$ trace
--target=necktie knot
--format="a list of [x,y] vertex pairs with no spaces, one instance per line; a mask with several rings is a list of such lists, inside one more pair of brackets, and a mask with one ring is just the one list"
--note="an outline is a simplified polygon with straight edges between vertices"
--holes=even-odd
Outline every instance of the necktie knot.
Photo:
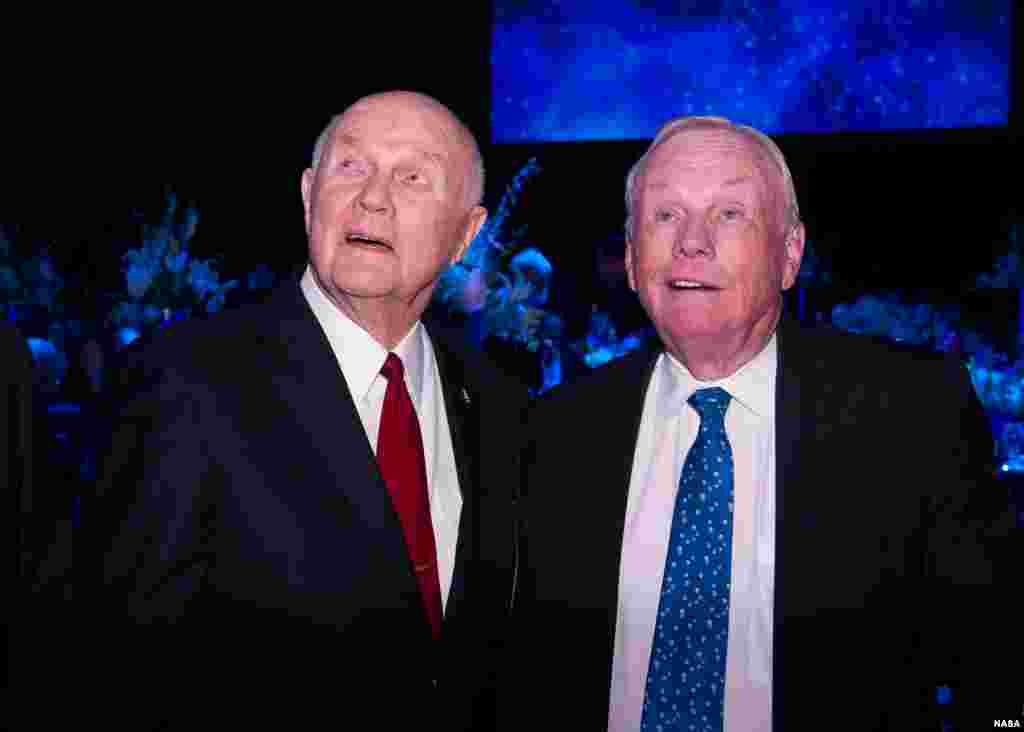
[[702,426],[710,427],[715,425],[724,426],[724,416],[732,396],[724,389],[720,387],[711,387],[697,390],[686,400],[700,414]]
[[404,367],[400,358],[395,353],[388,353],[386,360],[381,369],[381,374],[385,376],[390,383],[396,379],[402,379],[404,375]]

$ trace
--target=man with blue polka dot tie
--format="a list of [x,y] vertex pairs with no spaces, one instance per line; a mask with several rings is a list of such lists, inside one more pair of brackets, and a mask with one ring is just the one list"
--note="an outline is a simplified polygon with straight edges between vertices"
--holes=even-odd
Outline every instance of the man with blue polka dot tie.
[[992,454],[991,434],[962,364],[953,358],[803,324],[783,315],[783,292],[795,284],[806,240],[791,173],[779,147],[760,131],[716,117],[688,117],[669,121],[628,175],[624,269],[659,336],[659,346],[624,357],[549,395],[531,413],[522,504],[523,547],[509,703],[510,729],[606,729],[612,732],[775,732],[808,729],[934,729],[940,722],[934,688],[948,684],[960,709],[983,709],[978,692],[997,690],[999,665],[985,659],[1015,633],[998,620],[996,556],[1013,556],[1008,542],[1013,516],[986,469]]

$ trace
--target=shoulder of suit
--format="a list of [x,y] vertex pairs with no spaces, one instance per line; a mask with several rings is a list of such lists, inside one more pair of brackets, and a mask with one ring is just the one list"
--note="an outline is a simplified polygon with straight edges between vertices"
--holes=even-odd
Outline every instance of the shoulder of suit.
[[784,358],[793,352],[792,345],[804,356],[809,356],[828,365],[858,366],[902,369],[916,367],[933,368],[957,359],[952,355],[935,351],[925,345],[897,342],[878,336],[851,333],[829,327],[805,327],[790,323],[781,333],[780,346]]
[[528,389],[519,379],[506,372],[488,356],[470,345],[459,331],[445,326],[442,322],[435,318],[428,317],[425,321],[432,344],[439,357],[452,362],[469,388],[486,395],[496,395],[511,403],[525,404],[528,398]]
[[921,345],[894,342],[880,337],[850,333],[826,327],[794,328],[791,324],[780,333],[780,367],[794,377],[815,384],[825,384],[833,392],[900,394],[902,399],[916,400],[926,404],[940,395],[950,395],[950,389],[962,390],[969,383],[964,364],[956,355],[936,351]]
[[600,367],[587,371],[571,382],[562,384],[541,396],[532,406],[533,419],[541,423],[555,419],[564,414],[578,414],[581,409],[598,409],[624,399],[642,398],[653,366],[661,352],[659,348],[645,348],[614,360]]
[[259,311],[262,305],[245,305],[235,309],[221,312],[207,317],[197,318],[176,322],[161,330],[155,332],[140,341],[137,350],[150,357],[158,355],[176,360],[193,358],[207,351],[218,351],[237,347],[258,336]]
[[112,365],[126,388],[132,385],[136,388],[162,380],[172,374],[183,382],[196,383],[238,378],[261,367],[261,352],[277,326],[264,304],[247,304],[206,317],[174,322],[165,328],[146,335],[115,356]]

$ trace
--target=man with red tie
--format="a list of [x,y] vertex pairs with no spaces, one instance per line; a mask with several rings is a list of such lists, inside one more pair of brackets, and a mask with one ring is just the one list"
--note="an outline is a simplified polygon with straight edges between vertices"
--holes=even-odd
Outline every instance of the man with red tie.
[[112,634],[91,657],[107,653],[117,680],[148,702],[139,714],[129,709],[121,719],[131,728],[268,725],[299,729],[313,725],[391,729],[487,729],[494,726],[492,695],[499,647],[512,601],[516,556],[513,508],[522,392],[473,354],[456,347],[424,313],[440,272],[459,259],[487,217],[482,207],[483,167],[477,144],[466,127],[437,100],[412,92],[387,92],[363,98],[333,119],[316,143],[313,162],[300,181],[310,260],[300,279],[288,282],[266,301],[202,322],[184,322],[132,353],[120,383],[124,396],[92,526],[103,564],[95,616]]

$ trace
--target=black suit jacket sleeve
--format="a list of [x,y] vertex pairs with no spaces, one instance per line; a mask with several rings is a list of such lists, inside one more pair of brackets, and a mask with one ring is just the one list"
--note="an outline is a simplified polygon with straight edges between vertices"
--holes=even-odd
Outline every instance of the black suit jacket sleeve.
[[140,623],[165,622],[178,618],[197,587],[203,572],[205,503],[204,498],[205,477],[212,468],[202,412],[207,404],[201,384],[189,383],[177,370],[133,359],[122,372],[119,414],[98,492],[107,510],[88,517],[95,522],[94,530],[112,539],[104,549],[102,584],[116,593],[119,601],[118,611]]
[[[806,724],[835,705],[833,687],[846,688],[861,699],[846,721],[892,727],[938,725],[937,717],[975,715],[998,695],[999,676],[991,662],[991,635],[1011,632],[1005,616],[990,600],[998,591],[999,563],[1013,525],[1005,487],[994,479],[991,429],[962,364],[953,357],[843,333],[805,330],[786,322],[780,330],[780,414],[789,413],[794,392],[799,402],[795,427],[781,428],[778,455],[790,454],[778,480],[774,673],[776,721]],[[938,708],[935,688],[941,684],[953,686],[955,710]],[[792,438],[797,448],[782,448]],[[822,663],[825,674],[812,673]]]
[[[209,636],[176,625],[200,587],[204,573],[206,508],[201,502],[210,483],[206,481],[208,433],[203,419],[204,393],[202,385],[173,367],[161,365],[160,355],[135,348],[121,355],[108,395],[110,432],[95,493],[83,497],[81,522],[76,543],[77,615],[81,636],[76,651],[76,706],[84,719],[103,720],[111,729],[155,728],[175,717],[174,707],[191,708],[189,697],[206,698],[196,682],[211,664]],[[111,703],[111,688],[116,689],[117,703]]]

